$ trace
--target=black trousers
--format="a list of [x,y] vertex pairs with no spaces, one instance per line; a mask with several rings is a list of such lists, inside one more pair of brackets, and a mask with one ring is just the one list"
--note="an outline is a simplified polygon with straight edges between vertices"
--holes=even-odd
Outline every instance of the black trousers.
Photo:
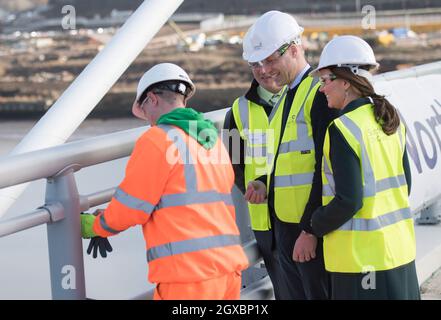
[[276,247],[279,254],[279,259],[282,273],[281,275],[283,280],[287,286],[287,294],[282,296],[281,299],[292,300],[322,300],[330,298],[329,289],[329,275],[326,271],[324,266],[323,251],[323,242],[322,238],[318,238],[316,253],[316,258],[304,263],[296,262],[292,260],[292,254],[295,242],[302,231],[298,224],[281,222],[278,218],[274,217],[274,232],[276,243]]
[[332,299],[339,300],[420,300],[420,294],[415,265],[414,260],[410,263],[390,270],[361,273],[330,273],[332,290]]
[[279,259],[278,253],[275,246],[274,235],[272,230],[264,231],[259,231],[253,230],[259,250],[263,258],[267,272],[269,276],[273,286],[275,298],[276,300],[280,300],[287,296],[288,293],[286,285],[282,278],[282,272]]

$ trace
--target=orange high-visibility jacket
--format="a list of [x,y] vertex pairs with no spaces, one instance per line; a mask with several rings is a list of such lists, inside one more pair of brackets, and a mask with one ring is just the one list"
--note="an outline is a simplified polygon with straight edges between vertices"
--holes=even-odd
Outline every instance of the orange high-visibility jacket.
[[167,125],[159,125],[151,128],[139,138],[127,165],[125,178],[116,191],[108,207],[95,221],[93,228],[98,235],[106,237],[116,234],[134,225],[142,225],[149,265],[149,281],[153,283],[170,282],[195,282],[221,276],[228,273],[245,269],[248,265],[248,260],[242,248],[238,228],[235,221],[235,210],[231,196],[234,179],[234,174],[228,154],[219,138],[212,149],[206,150],[195,140],[178,127]]

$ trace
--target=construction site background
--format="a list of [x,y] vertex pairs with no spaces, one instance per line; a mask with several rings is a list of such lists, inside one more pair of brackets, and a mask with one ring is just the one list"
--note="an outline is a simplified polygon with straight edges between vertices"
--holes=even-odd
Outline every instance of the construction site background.
[[[3,31],[0,35],[0,118],[39,118],[54,102],[112,37],[121,23],[131,14],[131,10],[112,9],[107,16],[77,17],[78,24],[74,30],[62,29],[58,20],[38,19],[52,11],[43,5],[9,17],[10,21],[3,24]],[[204,13],[207,9],[201,4],[199,13],[188,13],[198,1],[184,1],[181,8],[161,30],[101,101],[90,116],[103,118],[114,117],[129,117],[137,81],[146,70],[158,62],[174,62],[187,70],[197,86],[196,94],[189,104],[201,112],[230,107],[235,98],[245,93],[251,80],[251,73],[247,64],[242,58],[242,39],[249,26],[254,22],[258,15],[227,15],[223,13]],[[363,11],[366,1],[311,1],[309,12],[294,15],[305,29],[303,43],[309,63],[313,66],[317,64],[322,47],[334,36],[341,34],[357,34],[366,39],[373,47],[380,65],[379,73],[441,60],[441,1],[374,1],[374,11]],[[440,8],[401,10],[415,3],[435,5],[439,2]],[[311,11],[315,5],[334,6],[332,11],[319,10]],[[288,10],[291,2],[285,1],[286,7],[279,7],[276,1],[271,3],[271,8]],[[86,2],[74,1],[78,16]],[[388,11],[389,5],[393,2],[398,10]],[[141,1],[126,1],[135,8]],[[256,1],[254,9],[258,10],[263,1]],[[213,10],[224,8],[211,2]],[[243,8],[246,1],[236,1]],[[0,8],[8,0],[0,0]],[[47,4],[54,1],[38,1]],[[340,6],[336,12],[335,4]],[[361,11],[354,11],[359,6]],[[230,4],[234,1],[223,1]]]

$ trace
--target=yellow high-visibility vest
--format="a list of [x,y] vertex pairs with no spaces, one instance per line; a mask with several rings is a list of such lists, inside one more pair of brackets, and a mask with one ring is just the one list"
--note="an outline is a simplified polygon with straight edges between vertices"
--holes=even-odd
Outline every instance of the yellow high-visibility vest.
[[[277,217],[282,221],[292,223],[299,223],[304,212],[312,187],[315,162],[315,150],[313,138],[310,113],[315,95],[319,87],[318,79],[307,76],[300,84],[293,100],[282,138],[280,139],[283,108],[281,107],[274,111],[275,113],[270,123],[270,131],[274,132],[274,143],[267,147],[268,151],[268,175],[267,186],[270,186],[271,178],[271,173],[274,167],[274,207]],[[277,161],[274,165],[274,157],[280,140],[280,144],[278,151]]]
[[[348,144],[360,160],[363,188],[363,206],[351,219],[334,231],[324,236],[324,256],[326,269],[331,272],[358,273],[370,271],[389,270],[414,261],[416,253],[416,247],[413,220],[409,206],[408,189],[403,166],[403,158],[405,147],[405,129],[403,125],[393,135],[386,135],[375,119],[373,111],[373,105],[369,103],[343,115],[332,122],[341,133]],[[322,169],[323,191],[323,205],[327,204],[335,197],[335,186],[330,159],[330,144],[328,127],[324,142]]]
[[[263,107],[255,103],[247,100],[243,95],[233,102],[232,111],[233,115],[240,134],[245,143],[246,148],[244,157],[245,165],[244,180],[246,189],[249,182],[254,180],[259,177],[267,174],[267,141],[274,141],[271,131],[268,131],[269,127],[269,119]],[[249,211],[252,230],[265,231],[271,228],[267,203],[257,204],[252,204],[248,203],[248,207]],[[285,90],[277,104],[273,107],[275,108],[284,103],[284,96]],[[233,140],[233,149],[235,144]]]

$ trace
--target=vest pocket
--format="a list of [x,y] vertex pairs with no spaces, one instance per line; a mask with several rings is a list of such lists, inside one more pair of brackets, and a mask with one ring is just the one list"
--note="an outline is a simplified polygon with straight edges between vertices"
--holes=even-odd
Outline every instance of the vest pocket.
[[301,186],[279,187],[275,188],[274,197],[275,208],[276,214],[279,219],[284,222],[293,223],[299,223],[304,212],[306,204],[308,200],[311,189],[311,185],[303,185]]

